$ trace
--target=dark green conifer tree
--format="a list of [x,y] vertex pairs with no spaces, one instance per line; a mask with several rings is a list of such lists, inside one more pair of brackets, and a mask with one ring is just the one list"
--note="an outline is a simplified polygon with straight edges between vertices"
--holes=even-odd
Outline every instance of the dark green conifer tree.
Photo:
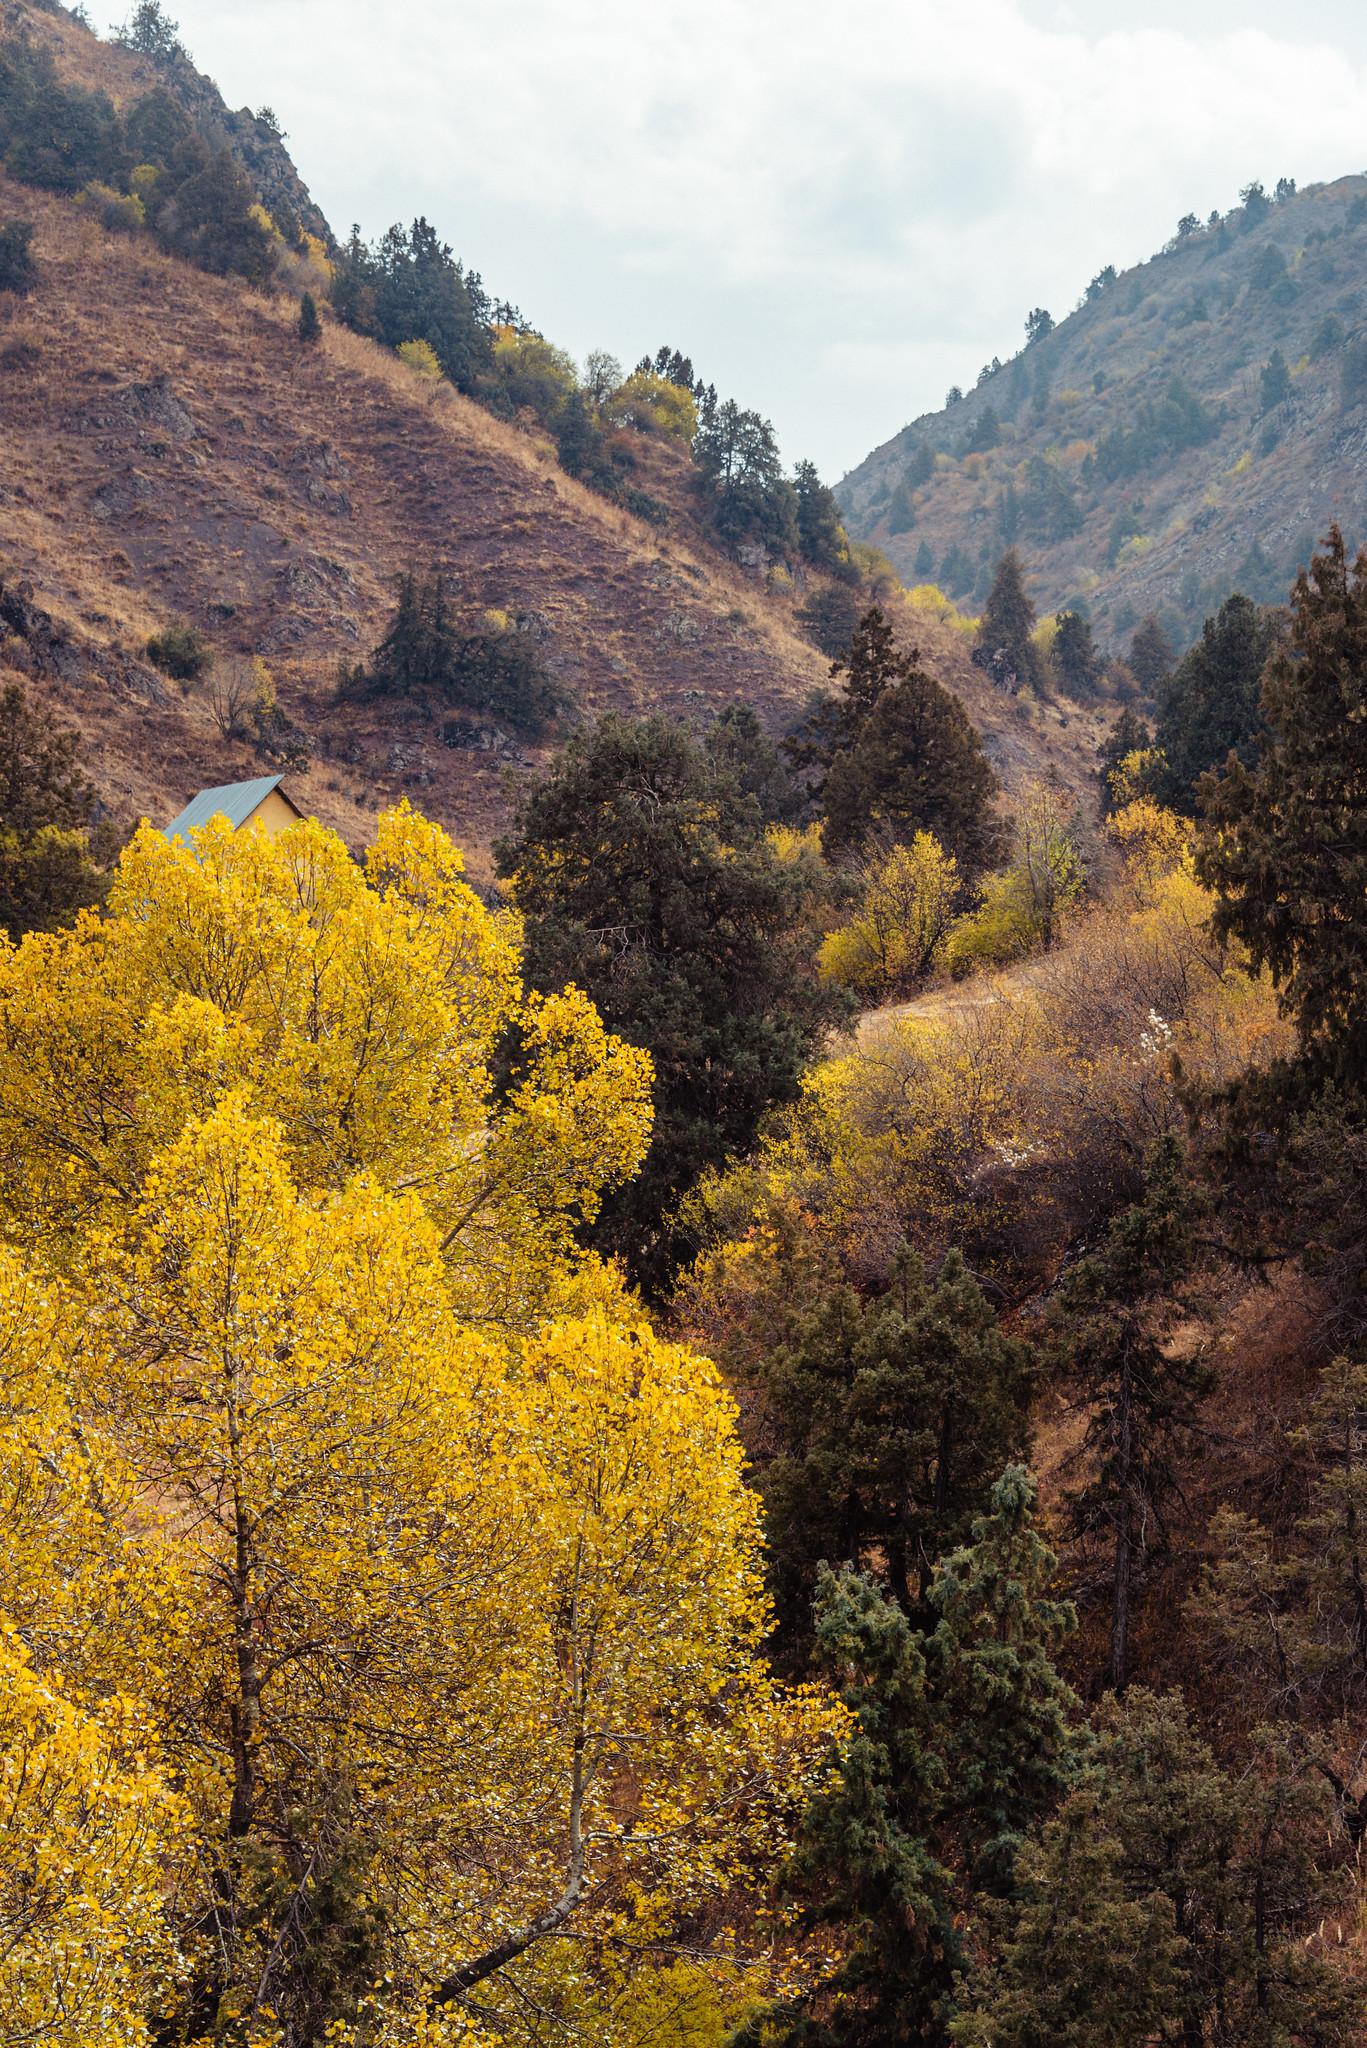
[[829,855],[852,850],[878,839],[908,843],[920,830],[932,832],[970,878],[989,866],[1002,847],[1003,833],[993,805],[999,786],[976,731],[957,701],[919,668],[906,675],[880,699],[851,750],[837,758],[826,781],[823,846]]
[[312,293],[306,292],[301,296],[297,331],[300,342],[307,347],[313,346],[321,339],[322,327],[316,301]]
[[1176,658],[1170,641],[1156,618],[1150,613],[1140,623],[1133,636],[1126,664],[1146,695],[1155,695],[1164,679],[1172,670]]
[[1245,766],[1253,764],[1262,727],[1261,688],[1263,671],[1278,639],[1276,619],[1244,596],[1236,594],[1225,601],[1216,617],[1206,620],[1201,637],[1157,688],[1158,716],[1154,740],[1166,761],[1158,792],[1165,803],[1189,815],[1196,809],[1196,784],[1207,771],[1222,769],[1232,751]]
[[833,574],[844,575],[852,569],[847,538],[833,491],[822,481],[814,464],[805,460],[798,463],[794,475],[798,545],[802,558],[813,566]]
[[1072,1610],[1049,1594],[1056,1560],[1034,1527],[1035,1489],[1027,1471],[1014,1465],[994,1485],[988,1511],[974,1523],[971,1543],[946,1559],[929,1590],[933,1627],[922,1632],[864,1576],[822,1570],[817,1595],[816,1667],[830,1676],[854,1721],[837,1773],[812,1802],[783,1882],[808,1929],[834,1931],[843,1958],[809,1998],[762,2010],[736,2037],[735,2048],[947,2048],[967,1956],[965,1934],[987,1901],[1012,1891],[1018,1844],[1072,1786],[1083,1751],[1076,1700],[1054,1665],[1053,1655],[1073,1624]]
[[645,1166],[630,1186],[609,1196],[591,1235],[595,1244],[624,1257],[634,1278],[659,1291],[688,1247],[672,1216],[678,1202],[704,1169],[746,1150],[766,1109],[795,1095],[805,1066],[843,1011],[843,1000],[815,979],[805,918],[810,880],[802,866],[781,862],[762,837],[760,806],[751,799],[747,816],[729,769],[722,775],[701,744],[660,717],[634,723],[612,717],[575,735],[519,806],[513,830],[495,852],[525,921],[527,973],[533,987],[553,991],[573,982],[594,1000],[609,1028],[650,1051],[655,1064],[655,1125]]
[[810,1651],[811,1605],[818,1566],[823,1562],[877,1574],[908,1613],[922,1608],[936,1558],[965,1537],[995,1475],[1024,1448],[1030,1380],[1028,1353],[1005,1333],[958,1253],[950,1253],[935,1280],[904,1246],[886,1292],[869,1298],[845,1284],[831,1284],[814,1298],[789,1304],[774,1340],[754,1359],[737,1331],[733,1356],[723,1338],[719,1359],[753,1396],[751,1446],[756,1481],[764,1498],[780,1631],[789,1663]]
[[875,839],[909,842],[921,829],[934,833],[970,876],[990,863],[1001,843],[1001,829],[993,807],[998,785],[977,733],[960,704],[923,669],[915,652],[898,651],[884,615],[875,606],[862,623],[844,671],[843,699],[827,700],[806,729],[807,758],[830,763],[816,787],[824,802],[823,847],[829,855],[856,849]]
[[1328,1802],[1298,1766],[1295,1742],[1266,1730],[1240,1768],[1225,1769],[1195,1729],[1181,1697],[1137,1690],[1101,1709],[1099,1737],[1080,1782],[1021,1852],[1019,1904],[994,1916],[952,2034],[960,2048],[1128,2048],[1142,2042],[1340,2048],[1357,2039],[1367,2008],[1363,1986],[1334,1968],[1309,1944],[1328,1890],[1317,1865],[1334,1827]]
[[1057,1302],[1065,1371],[1089,1406],[1085,1451],[1093,1462],[1092,1476],[1069,1496],[1070,1525],[1077,1536],[1101,1553],[1096,1569],[1109,1589],[1110,1638],[1106,1677],[1109,1686],[1122,1690],[1129,1676],[1131,1626],[1147,1566],[1166,1548],[1166,1509],[1177,1480],[1176,1452],[1189,1443],[1211,1376],[1204,1362],[1168,1342],[1181,1308],[1181,1289],[1193,1262],[1197,1202],[1176,1138],[1161,1139],[1149,1156],[1143,1197],[1113,1220],[1101,1248],[1072,1268],[1059,1290]]
[[1044,665],[1031,637],[1036,621],[1036,611],[1026,591],[1022,562],[1016,550],[1009,549],[998,563],[980,624],[972,659],[1001,688],[1013,693],[1025,685],[1037,690],[1044,688]]
[[1103,668],[1088,619],[1078,611],[1068,610],[1058,614],[1057,630],[1050,652],[1050,665],[1060,688],[1076,701],[1084,702],[1096,695]]
[[1289,634],[1266,668],[1261,706],[1268,734],[1256,766],[1235,762],[1222,777],[1202,786],[1210,824],[1198,849],[1198,871],[1217,892],[1216,930],[1244,942],[1255,966],[1269,967],[1296,1025],[1302,1078],[1312,1083],[1336,1082],[1349,1100],[1361,1100],[1367,1068],[1367,556],[1351,563],[1337,527],[1293,591]]

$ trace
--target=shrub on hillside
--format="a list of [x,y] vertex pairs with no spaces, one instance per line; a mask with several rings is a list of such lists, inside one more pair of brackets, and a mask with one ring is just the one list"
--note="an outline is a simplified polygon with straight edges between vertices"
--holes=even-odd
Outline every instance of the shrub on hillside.
[[1367,402],[1367,335],[1354,340],[1345,355],[1340,380],[1341,403],[1345,411]]
[[81,768],[77,733],[60,726],[46,707],[31,699],[16,683],[0,691],[0,931],[16,942],[28,930],[52,931],[70,922],[79,910],[100,901],[106,883],[100,860],[111,849],[91,845],[96,793]]
[[842,659],[849,650],[865,606],[860,592],[841,582],[820,587],[798,610],[796,616],[798,624],[819,649],[832,660]]
[[523,332],[508,325],[497,330],[492,363],[499,387],[510,411],[528,408],[549,425],[577,384],[575,367],[569,356],[539,334]]
[[395,615],[368,662],[341,670],[341,694],[365,698],[431,696],[530,733],[541,733],[561,707],[564,695],[547,672],[534,636],[504,612],[488,609],[471,625],[461,625],[452,612],[445,578],[438,574],[426,579],[406,575],[401,581]]
[[93,179],[80,194],[80,204],[84,210],[94,216],[108,232],[134,232],[146,226],[146,209],[142,200],[135,193],[121,193],[115,187]]
[[605,420],[611,425],[631,427],[644,432],[659,432],[691,445],[698,425],[697,407],[691,391],[653,372],[638,369],[607,397],[602,409]]
[[828,935],[819,950],[818,965],[822,979],[860,990],[877,993],[914,986],[928,971],[949,931],[960,887],[957,864],[930,832],[919,832],[909,844],[898,845],[864,870],[861,900],[851,920]]
[[1028,788],[1016,819],[1013,858],[1008,869],[988,877],[982,886],[977,907],[953,925],[943,943],[943,959],[956,978],[978,969],[998,967],[1055,944],[1063,918],[1081,898],[1086,871],[1078,842],[1076,820],[1066,811],[1059,791],[1045,782]]
[[208,670],[212,662],[212,651],[199,632],[187,623],[177,622],[152,635],[146,643],[146,654],[155,666],[175,680],[189,682],[196,680]]
[[395,352],[402,362],[424,379],[435,381],[441,377],[441,366],[435,351],[426,340],[416,339],[401,343]]
[[31,248],[33,225],[27,221],[10,220],[0,224],[0,291],[8,291],[22,296],[28,294],[37,282],[38,270]]

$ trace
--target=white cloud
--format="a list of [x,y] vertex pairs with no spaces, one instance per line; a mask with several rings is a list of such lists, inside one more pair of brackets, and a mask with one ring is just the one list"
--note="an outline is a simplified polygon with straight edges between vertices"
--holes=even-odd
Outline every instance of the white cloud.
[[574,352],[605,344],[627,359],[665,339],[688,350],[719,387],[771,413],[791,453],[810,452],[834,476],[991,356],[1014,351],[1030,304],[1065,311],[1097,268],[1150,254],[1183,211],[1229,206],[1248,177],[1328,178],[1362,168],[1367,121],[1367,22],[1321,46],[1298,40],[1282,9],[1252,2],[1231,27],[1224,4],[1133,8],[1028,7],[1023,0],[852,0],[842,13],[811,0],[696,0],[688,9],[642,8],[633,0],[409,0],[401,11],[350,0],[179,0],[184,37],[233,103],[270,101],[285,122],[300,167],[339,230],[358,217],[369,232],[424,211],[486,279]]

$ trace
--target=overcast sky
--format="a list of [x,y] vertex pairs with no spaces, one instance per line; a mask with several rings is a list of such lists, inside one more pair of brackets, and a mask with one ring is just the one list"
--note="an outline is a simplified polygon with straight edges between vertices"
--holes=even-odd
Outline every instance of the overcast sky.
[[994,355],[1016,351],[1028,307],[1042,303],[1061,317],[1097,269],[1150,255],[1184,212],[1228,208],[1249,178],[1319,180],[1367,169],[1367,9],[1362,0],[1319,0],[1299,29],[1284,0],[844,0],[693,0],[682,6],[599,0],[168,0],[189,50],[234,105],[273,105],[301,171],[339,234],[357,219],[368,235],[424,212],[491,288],[577,357],[603,346],[629,363],[663,341],[686,350],[720,391],[769,414],[791,459],[810,454],[831,481]]

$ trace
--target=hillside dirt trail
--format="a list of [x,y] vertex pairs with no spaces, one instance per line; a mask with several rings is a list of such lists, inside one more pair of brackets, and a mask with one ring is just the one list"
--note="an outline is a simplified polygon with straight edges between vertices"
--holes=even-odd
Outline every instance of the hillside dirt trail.
[[880,1006],[859,1014],[851,1033],[858,1048],[869,1049],[892,1027],[906,1020],[943,1021],[1006,1001],[1039,984],[1044,962],[1038,960],[1022,962],[1012,969],[990,975],[975,976],[958,983],[946,983],[927,989],[914,998]]

